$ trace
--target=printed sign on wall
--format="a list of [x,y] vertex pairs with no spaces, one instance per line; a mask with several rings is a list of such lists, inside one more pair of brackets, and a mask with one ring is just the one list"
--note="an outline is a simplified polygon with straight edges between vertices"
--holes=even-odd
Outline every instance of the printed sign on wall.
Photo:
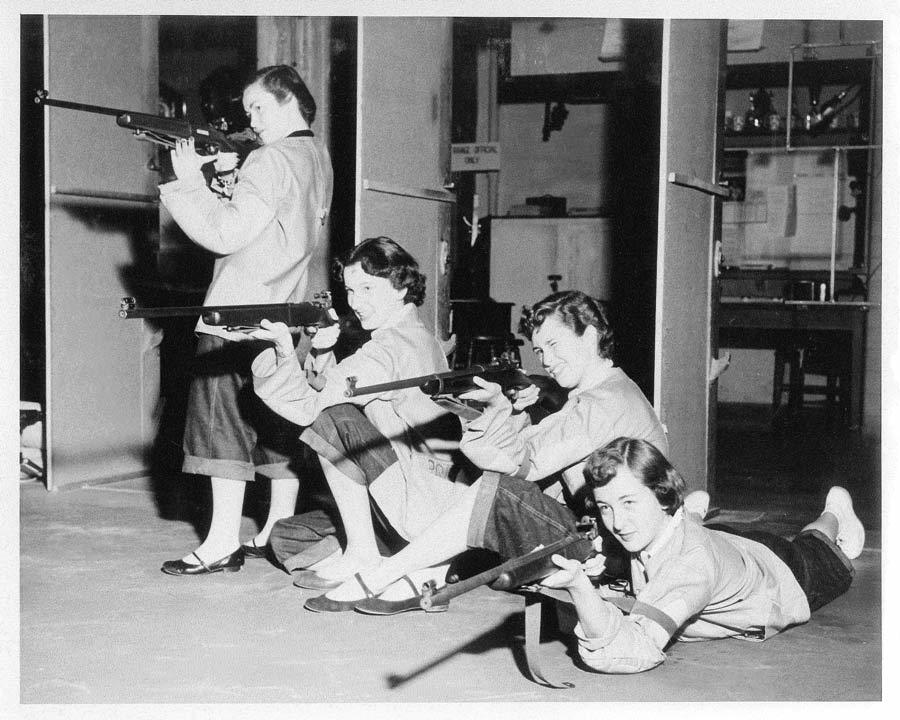
[[451,148],[451,172],[473,172],[496,171],[500,170],[500,151],[499,142],[487,142],[483,143],[452,143]]

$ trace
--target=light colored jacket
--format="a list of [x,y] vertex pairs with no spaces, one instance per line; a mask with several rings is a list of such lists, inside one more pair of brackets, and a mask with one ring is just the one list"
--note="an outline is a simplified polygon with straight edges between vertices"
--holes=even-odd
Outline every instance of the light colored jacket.
[[680,508],[671,519],[665,531],[644,551],[631,557],[632,586],[636,601],[630,615],[624,616],[611,604],[603,604],[607,617],[607,630],[601,638],[587,638],[579,623],[575,629],[581,657],[592,668],[609,673],[632,673],[652,668],[666,659],[663,650],[670,640],[690,641],[730,638],[761,641],[791,625],[809,621],[810,613],[807,597],[788,566],[763,544],[739,536],[705,528],[685,517]]
[[[654,410],[636,384],[619,368],[612,369],[596,386],[579,391],[572,391],[562,408],[534,425],[526,413],[513,414],[509,403],[487,409],[482,416],[468,423],[460,448],[480,468],[537,481],[560,471],[570,491],[584,484],[582,472],[585,460],[596,449],[621,436],[640,438],[652,442],[664,455],[668,453],[667,438]],[[561,499],[561,487],[548,488],[548,493]]]
[[[327,149],[318,139],[307,137],[289,137],[253,150],[244,161],[230,201],[221,199],[208,189],[200,173],[159,186],[161,201],[184,232],[197,244],[217,255],[204,305],[266,304],[297,302],[306,299],[308,266],[314,250],[324,235],[326,220],[332,197],[333,173]],[[207,325],[199,320],[197,332],[229,337],[225,329]]]
[[359,387],[447,371],[448,365],[439,342],[421,321],[414,305],[406,304],[394,323],[372,331],[371,339],[352,355],[336,364],[332,353],[327,353],[325,363],[316,369],[326,385],[318,392],[308,383],[306,371],[294,355],[279,360],[272,348],[258,355],[252,366],[255,393],[274,411],[300,426],[309,426],[323,410],[334,405],[352,403],[362,407],[364,414],[389,441],[398,458],[396,472],[387,472],[369,485],[371,492],[397,531],[407,539],[416,536],[460,495],[465,486],[448,480],[460,432],[459,420],[436,404],[417,387],[349,398],[344,395],[348,377],[356,377]]

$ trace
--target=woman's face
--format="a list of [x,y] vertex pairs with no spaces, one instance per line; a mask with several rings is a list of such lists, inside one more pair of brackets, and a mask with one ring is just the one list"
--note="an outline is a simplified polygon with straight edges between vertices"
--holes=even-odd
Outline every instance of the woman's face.
[[641,482],[624,464],[618,468],[615,476],[604,486],[593,488],[593,494],[602,522],[627,551],[637,553],[647,548],[665,529],[669,516],[652,490]]
[[597,340],[596,328],[588,326],[582,336],[578,335],[554,315],[550,315],[532,334],[533,348],[544,368],[562,387],[570,389],[579,388],[584,381],[588,379],[588,369],[598,361]]
[[247,87],[243,94],[243,103],[244,109],[250,120],[250,127],[259,137],[262,144],[269,144],[285,137],[297,129],[297,119],[296,102],[291,98],[282,103],[260,83],[256,82]]
[[389,279],[367,274],[359,263],[344,267],[343,276],[349,306],[358,317],[363,328],[369,330],[380,328],[392,320],[403,307],[407,288],[396,289]]

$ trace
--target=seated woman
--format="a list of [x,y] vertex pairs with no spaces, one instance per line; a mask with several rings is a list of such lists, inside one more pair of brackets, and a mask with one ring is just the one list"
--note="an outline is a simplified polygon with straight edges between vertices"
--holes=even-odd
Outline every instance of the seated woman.
[[[389,525],[404,539],[412,538],[455,501],[465,486],[454,481],[459,467],[454,462],[461,430],[459,418],[443,409],[416,388],[345,398],[349,377],[356,377],[359,387],[449,370],[444,351],[436,338],[421,322],[416,308],[424,301],[425,279],[413,257],[389,237],[370,238],[354,248],[342,268],[349,306],[372,337],[352,354],[337,363],[333,351],[340,332],[337,325],[321,329],[314,335],[305,370],[299,363],[286,325],[266,321],[251,335],[275,344],[256,358],[252,367],[255,392],[271,409],[305,429],[300,438],[318,454],[347,536],[343,554],[336,553],[314,564],[314,571],[297,576],[295,584],[322,589],[333,587],[381,557],[373,524],[370,496]],[[273,527],[273,542],[291,530],[291,518]]]
[[[584,483],[582,471],[585,460],[595,448],[625,434],[647,440],[665,453],[668,449],[665,433],[651,405],[638,388],[612,361],[613,335],[604,305],[580,292],[570,291],[553,294],[535,305],[524,326],[546,371],[570,394],[562,409],[533,425],[525,413],[516,413],[498,385],[475,378],[481,389],[460,396],[486,404],[482,415],[467,425],[459,448],[480,468],[487,472],[460,496],[459,500],[405,548],[359,572],[342,585],[306,602],[306,608],[325,612],[363,609],[359,602],[369,598],[367,609],[381,613],[401,612],[419,607],[405,598],[426,579],[441,580],[440,575],[426,570],[470,548],[486,548],[508,558],[531,551],[538,542],[509,543],[502,525],[488,525],[494,504],[506,494],[506,482],[522,485],[553,508],[546,521],[575,532],[576,514],[563,504],[541,492],[538,482],[561,472],[566,488],[574,495]],[[373,601],[374,591],[384,596]]]

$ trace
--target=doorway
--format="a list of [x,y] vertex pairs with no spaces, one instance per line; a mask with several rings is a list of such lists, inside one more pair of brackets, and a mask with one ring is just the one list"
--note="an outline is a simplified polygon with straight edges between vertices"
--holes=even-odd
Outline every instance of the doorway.
[[[662,22],[658,20],[463,18],[454,20],[452,143],[497,142],[501,159],[500,172],[458,172],[452,177],[458,197],[452,258],[454,270],[451,300],[460,303],[471,299],[510,303],[510,331],[516,334],[522,305],[535,303],[555,289],[580,289],[609,303],[617,331],[616,362],[652,399],[655,313],[659,142],[659,111]],[[571,44],[587,30],[601,55],[605,33],[621,33],[621,45],[611,60],[597,65],[592,72],[573,72],[572,59],[554,60],[555,54],[590,55],[589,49]],[[526,371],[541,373],[526,338],[520,349]],[[471,225],[474,196],[478,196],[478,232],[474,240]],[[543,64],[541,73],[521,72],[517,65]]]

